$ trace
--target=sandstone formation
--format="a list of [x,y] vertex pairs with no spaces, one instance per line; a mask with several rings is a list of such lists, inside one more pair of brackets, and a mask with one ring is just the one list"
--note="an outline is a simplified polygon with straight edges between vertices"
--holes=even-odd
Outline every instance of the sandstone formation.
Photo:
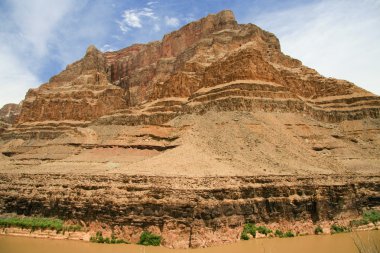
[[180,29],[164,36],[162,40],[146,44],[136,44],[118,51],[102,53],[91,45],[82,59],[72,64],[45,84],[27,93],[19,115],[10,117],[12,109],[2,109],[0,125],[0,214],[12,212],[25,215],[55,216],[90,226],[95,221],[111,228],[126,239],[135,242],[143,229],[163,235],[165,247],[201,247],[236,241],[245,222],[277,223],[286,222],[318,222],[359,215],[364,208],[380,207],[380,98],[346,81],[323,77],[314,70],[304,66],[301,62],[282,53],[278,39],[272,34],[252,24],[237,24],[232,11],[223,11],[186,25]]
[[51,78],[49,83],[41,85],[39,88],[29,90],[23,103],[18,123],[42,121],[52,121],[71,120],[76,121],[91,120],[118,109],[125,108],[126,103],[124,90],[112,84],[107,80],[105,59],[102,53],[93,46],[90,46],[87,50],[86,54],[83,59],[70,65],[60,74]]
[[21,107],[21,105],[17,104],[5,104],[0,110],[0,121],[9,124],[14,124],[16,121],[19,115]]

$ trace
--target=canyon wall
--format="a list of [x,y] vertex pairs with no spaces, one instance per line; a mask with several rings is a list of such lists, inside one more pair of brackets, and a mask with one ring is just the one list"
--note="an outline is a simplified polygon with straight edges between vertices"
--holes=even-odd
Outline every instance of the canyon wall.
[[288,229],[295,229],[292,223],[311,224],[307,232],[312,233],[316,224],[354,217],[366,209],[380,207],[380,98],[347,81],[324,77],[295,59],[283,54],[276,36],[252,24],[237,24],[232,11],[222,11],[186,25],[178,30],[164,36],[162,40],[145,44],[136,44],[114,52],[101,52],[91,45],[81,60],[68,65],[66,69],[36,89],[30,89],[20,105],[8,105],[0,110],[0,214],[15,213],[21,215],[55,217],[81,224],[94,233],[104,227],[131,242],[137,242],[142,231],[147,230],[162,235],[165,246],[179,248],[210,246],[238,240],[244,223],[279,224]]
[[[219,99],[207,101],[215,104],[219,109],[230,110],[237,110],[236,103],[245,104],[252,99],[265,106],[247,106],[248,110],[264,110],[268,107],[273,109],[279,100],[280,110],[294,111],[292,102],[290,108],[283,108],[282,103],[285,98],[279,99],[269,91],[263,93],[255,83],[266,82],[273,83],[294,100],[301,105],[297,110],[306,113],[319,120],[334,122],[350,119],[357,119],[365,117],[379,118],[380,98],[346,81],[323,77],[314,70],[304,66],[301,62],[282,53],[278,39],[272,34],[252,24],[237,24],[232,11],[222,11],[186,25],[178,30],[164,36],[162,40],[145,44],[136,44],[118,51],[101,53],[95,47],[90,46],[84,58],[70,65],[61,73],[51,78],[49,82],[36,89],[30,89],[22,106],[18,123],[45,121],[73,120],[78,121],[92,121],[104,115],[112,114],[121,109],[128,109],[122,117],[141,115],[144,111],[152,114],[169,111],[164,106],[161,110],[157,108],[142,110],[147,104],[162,100],[181,101],[175,110],[176,114],[198,112],[187,105],[192,103],[191,98],[204,88],[218,87],[220,91]],[[235,90],[224,89],[219,86],[232,82],[248,82],[252,88],[237,88],[244,90],[237,95]],[[233,105],[225,98],[234,97]],[[274,100],[270,105],[266,106],[268,100]]]
[[[380,205],[380,176],[363,176],[321,175],[317,177],[272,176],[244,177],[216,177],[206,178],[126,176],[117,174],[104,176],[51,174],[47,175],[38,175],[18,174],[8,175],[0,174],[0,213],[15,212],[21,215],[39,215],[59,217],[65,220],[79,220],[88,225],[93,221],[103,223],[117,231],[117,235],[133,242],[137,242],[139,231],[146,229],[164,236],[164,246],[178,248],[209,246],[239,240],[242,227],[245,222],[270,223],[285,221],[291,222],[310,220],[317,222],[356,215],[361,212],[362,208]],[[14,185],[15,180],[20,184]]]

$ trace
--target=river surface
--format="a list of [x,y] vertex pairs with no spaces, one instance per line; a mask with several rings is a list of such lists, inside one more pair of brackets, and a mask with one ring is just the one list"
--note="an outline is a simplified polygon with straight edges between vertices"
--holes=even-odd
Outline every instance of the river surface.
[[284,253],[326,253],[330,252],[339,253],[357,253],[358,251],[355,246],[354,240],[367,246],[375,243],[380,250],[380,230],[375,231],[367,231],[352,233],[337,234],[335,235],[303,236],[292,238],[275,238],[253,239],[249,241],[243,241],[232,244],[214,247],[197,249],[170,249],[162,247],[145,247],[137,245],[112,245],[98,244],[80,241],[64,240],[40,239],[26,237],[0,236],[0,253],[81,253],[85,252],[98,253],[164,253],[183,253],[187,252],[194,253],[244,253],[248,252],[261,253],[275,253],[279,252]]

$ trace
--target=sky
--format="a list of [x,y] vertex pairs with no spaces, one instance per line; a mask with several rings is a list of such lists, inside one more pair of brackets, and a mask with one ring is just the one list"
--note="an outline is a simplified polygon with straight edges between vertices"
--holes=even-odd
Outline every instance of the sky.
[[190,22],[225,9],[233,10],[238,23],[252,23],[275,34],[280,40],[282,52],[302,61],[307,66],[315,69],[324,76],[348,80],[380,96],[380,0],[250,0],[157,0],[153,1],[133,0],[61,0],[57,1],[45,0],[0,0],[0,107],[7,103],[20,103],[29,88],[34,88],[48,81],[50,77],[65,69],[67,65],[83,57],[88,46],[92,44],[102,51],[118,50],[134,43],[143,43],[162,39],[163,35],[177,29]]

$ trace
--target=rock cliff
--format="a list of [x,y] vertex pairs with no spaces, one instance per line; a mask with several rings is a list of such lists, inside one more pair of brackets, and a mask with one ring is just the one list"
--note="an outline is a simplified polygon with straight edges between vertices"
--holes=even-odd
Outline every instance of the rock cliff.
[[[18,123],[52,120],[93,120],[119,109],[127,109],[136,110],[147,102],[153,102],[162,99],[171,100],[179,105],[175,112],[188,112],[194,96],[203,88],[218,87],[218,99],[204,100],[204,103],[222,101],[230,97],[237,97],[242,105],[249,101],[256,100],[265,105],[267,100],[277,100],[278,93],[287,93],[281,99],[300,104],[298,111],[303,111],[320,120],[329,121],[340,121],[350,118],[379,117],[380,101],[378,97],[346,81],[323,77],[314,70],[303,66],[301,62],[283,54],[278,40],[274,35],[251,24],[237,24],[232,11],[223,11],[215,15],[210,15],[198,21],[193,22],[176,31],[164,36],[162,40],[146,44],[136,44],[118,51],[101,53],[94,46],[90,46],[83,59],[70,65],[61,73],[39,88],[29,91],[22,107]],[[269,91],[260,89],[257,81],[272,82],[279,90]],[[246,83],[245,88],[239,87],[240,93],[236,95],[235,88],[224,84],[240,81]],[[224,110],[236,110],[235,106],[223,101]],[[266,110],[265,106],[250,109]],[[134,113],[124,113],[126,117]],[[274,102],[270,107],[276,106]]]
[[0,112],[0,214],[12,212],[25,215],[55,216],[84,224],[90,228],[94,222],[101,222],[92,232],[105,226],[115,231],[124,238],[135,242],[143,229],[163,235],[167,247],[201,247],[236,241],[245,222],[280,223],[310,222],[315,224],[359,214],[364,208],[380,207],[380,98],[347,81],[324,77],[295,59],[282,53],[278,39],[272,34],[252,24],[237,24],[232,11],[223,11],[186,25],[178,30],[164,36],[162,40],[145,44],[136,44],[114,52],[102,53],[93,46],[89,47],[84,57],[39,87],[28,92],[18,114],[18,106],[3,107]]
[[16,122],[20,112],[21,106],[20,104],[5,104],[0,110],[0,121],[1,121],[8,124],[13,124]]

